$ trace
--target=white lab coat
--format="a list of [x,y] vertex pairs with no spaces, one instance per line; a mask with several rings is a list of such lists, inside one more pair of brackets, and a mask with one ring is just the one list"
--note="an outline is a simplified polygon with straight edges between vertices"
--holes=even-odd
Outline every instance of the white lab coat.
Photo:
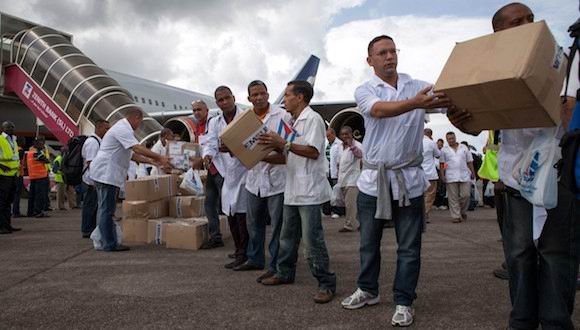
[[[209,155],[213,157],[216,168],[224,178],[221,196],[222,210],[226,215],[232,215],[236,213],[246,213],[247,193],[245,188],[247,169],[237,158],[232,156],[228,153],[219,153],[219,147],[220,143],[219,134],[228,126],[222,114],[208,122],[208,128],[202,153],[203,157]],[[237,108],[235,118],[241,114],[244,110]]]

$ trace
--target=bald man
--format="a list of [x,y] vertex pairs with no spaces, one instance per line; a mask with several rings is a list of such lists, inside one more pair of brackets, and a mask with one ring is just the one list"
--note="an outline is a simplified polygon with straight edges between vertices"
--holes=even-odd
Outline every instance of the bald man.
[[[509,276],[509,284],[512,307],[509,320],[509,327],[515,329],[537,329],[541,323],[542,329],[575,329],[571,317],[574,308],[580,241],[577,237],[580,232],[580,203],[573,194],[559,186],[557,207],[546,211],[534,206],[521,196],[518,184],[511,174],[521,154],[527,150],[532,141],[544,128],[527,128],[523,129],[505,129],[500,131],[501,143],[498,154],[499,174],[501,181],[506,185],[502,196],[505,203],[503,233],[504,250]],[[492,18],[492,25],[495,32],[533,22],[534,14],[530,8],[520,3],[511,3],[499,9]],[[449,120],[460,129],[463,121],[469,118],[469,113],[465,109],[448,112]],[[532,238],[534,217],[541,216],[542,211],[547,217],[543,229],[537,241]],[[563,111],[563,123],[568,122],[565,111]],[[575,101],[574,95],[565,95]]]

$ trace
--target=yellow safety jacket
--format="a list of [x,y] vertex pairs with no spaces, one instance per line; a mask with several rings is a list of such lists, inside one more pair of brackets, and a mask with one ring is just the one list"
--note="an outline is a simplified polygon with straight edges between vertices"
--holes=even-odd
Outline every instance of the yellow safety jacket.
[[5,170],[0,167],[0,175],[5,176],[18,176],[20,168],[20,164],[18,152],[18,146],[15,140],[12,144],[3,134],[0,134],[0,163],[4,166],[9,168],[9,170]]
[[53,172],[55,176],[55,182],[58,183],[64,183],[61,167],[62,165],[62,155],[60,155],[55,158],[54,163],[58,169],[56,172]]

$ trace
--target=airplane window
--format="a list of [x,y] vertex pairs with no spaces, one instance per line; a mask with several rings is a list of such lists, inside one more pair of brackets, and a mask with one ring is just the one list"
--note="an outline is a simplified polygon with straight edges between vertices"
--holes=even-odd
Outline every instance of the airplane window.
[[140,99],[136,96],[134,96],[135,102],[138,102],[139,100]]
[[152,105],[152,100],[150,99],[148,99],[150,105]]
[[145,98],[142,97],[141,100],[142,98],[142,103],[144,103],[145,105],[146,100],[145,102]]
[[179,108],[181,111],[183,109],[181,105],[180,104]]
[[163,101],[161,103],[163,108],[164,106],[165,108],[165,105]]
[[174,110],[177,110],[177,107],[174,103]]
[[157,100],[155,100],[155,105],[158,106],[159,106],[159,104]]

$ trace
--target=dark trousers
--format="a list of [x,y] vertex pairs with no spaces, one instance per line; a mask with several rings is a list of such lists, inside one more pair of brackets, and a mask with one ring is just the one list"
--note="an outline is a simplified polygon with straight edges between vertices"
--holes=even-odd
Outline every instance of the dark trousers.
[[[347,210],[343,207],[331,206],[330,201],[329,201],[322,204],[322,210],[323,214],[327,215],[336,214],[341,215],[345,215]],[[337,184],[337,179],[331,179],[329,176],[328,180],[332,188],[333,187]]]
[[246,254],[249,238],[246,221],[246,213],[237,213],[231,216],[228,216],[228,222],[229,226],[235,246],[235,251],[236,259],[241,260],[247,260]]
[[548,217],[536,247],[532,238],[533,206],[516,191],[508,188],[505,194],[505,212],[503,233],[505,255],[510,276],[509,283],[512,306],[509,324],[514,329],[536,329],[540,323],[543,329],[574,329],[571,317],[573,311],[578,270],[578,260],[580,248],[580,202],[563,188],[559,186],[557,207],[548,211]]
[[14,199],[12,203],[12,215],[21,215],[20,208],[20,202],[23,186],[23,179],[21,176],[17,176],[19,177],[16,177],[16,186],[14,195]]
[[[420,196],[411,199],[411,206],[400,207],[396,201],[392,202],[393,216],[397,246],[397,260],[395,276],[393,287],[394,301],[396,305],[411,306],[416,297],[416,289],[420,273],[421,255],[421,243],[424,220],[424,197]],[[381,244],[384,220],[379,220],[375,218],[377,198],[363,193],[359,192],[357,203],[358,209],[358,218],[360,225],[360,262],[361,268],[357,283],[358,287],[364,291],[379,295],[379,279],[381,263]]]
[[49,178],[45,177],[47,178],[35,179],[30,180],[29,199],[28,205],[27,216],[34,216],[39,214],[43,212],[48,204],[48,198]]
[[276,268],[280,243],[280,234],[282,226],[284,193],[266,197],[260,197],[253,194],[248,191],[247,194],[248,198],[247,205],[247,224],[249,236],[249,241],[247,251],[248,262],[260,267],[264,267],[265,263],[266,223],[267,216],[270,216],[272,228],[272,235],[268,246],[268,250],[270,255],[269,270],[275,272]]
[[16,188],[16,176],[4,176],[0,175],[0,229],[7,230],[11,229],[11,205],[13,201],[14,195]]
[[222,241],[222,236],[220,230],[219,219],[219,215],[221,208],[221,192],[224,180],[222,176],[218,173],[213,175],[208,172],[205,190],[205,195],[204,208],[208,220],[209,238],[214,241]]
[[94,185],[87,185],[83,182],[84,190],[84,194],[82,206],[82,219],[81,230],[83,234],[90,234],[96,227],[96,222],[98,206],[98,200],[97,193],[96,189]]
[[[504,221],[505,203],[505,198],[503,194],[505,190],[505,187],[502,182],[495,184],[494,191],[494,202],[496,210],[497,222],[503,239],[503,225]],[[499,189],[495,188],[499,186]]]

